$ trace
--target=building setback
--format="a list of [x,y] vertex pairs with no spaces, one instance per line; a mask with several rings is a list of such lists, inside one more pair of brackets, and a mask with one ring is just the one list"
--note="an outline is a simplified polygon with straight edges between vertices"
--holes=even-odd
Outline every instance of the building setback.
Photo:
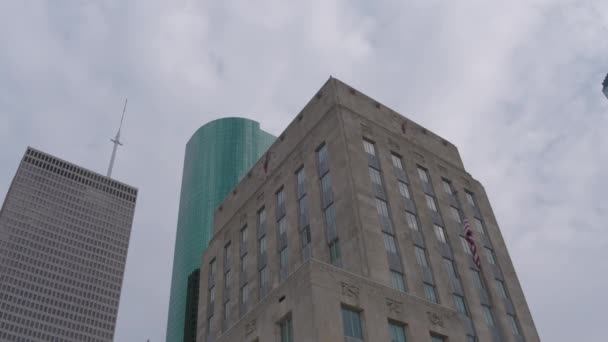
[[261,130],[258,122],[243,118],[222,118],[205,124],[196,131],[186,145],[175,247],[166,339],[167,342],[194,342],[196,338],[200,258],[212,235],[214,210],[238,182],[274,141],[275,137]]
[[[297,342],[336,341],[523,342],[538,342],[539,338],[506,247],[483,186],[466,172],[457,149],[454,145],[336,79],[330,78],[268,150],[273,158],[260,160],[215,212],[214,235],[201,261],[198,342],[264,341]],[[463,221],[470,221],[481,258],[481,270],[476,267],[464,237]]]
[[32,148],[28,148],[12,182],[0,213],[0,341],[48,341],[107,342],[113,340],[127,253],[137,194],[137,189]]

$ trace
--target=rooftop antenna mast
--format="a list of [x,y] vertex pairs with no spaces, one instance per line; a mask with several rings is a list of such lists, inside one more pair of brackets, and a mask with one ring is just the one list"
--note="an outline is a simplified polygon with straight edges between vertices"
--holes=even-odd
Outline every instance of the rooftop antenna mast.
[[120,141],[120,135],[123,122],[125,114],[127,103],[127,99],[125,99],[122,115],[119,128],[116,135],[113,139],[109,140],[114,144],[112,153],[107,173],[107,177],[111,177],[111,175],[114,163],[117,150],[117,149],[119,145],[123,145]]

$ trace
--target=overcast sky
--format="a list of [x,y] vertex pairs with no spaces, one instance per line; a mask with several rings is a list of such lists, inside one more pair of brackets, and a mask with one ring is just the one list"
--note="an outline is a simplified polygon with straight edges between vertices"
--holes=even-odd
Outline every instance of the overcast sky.
[[260,121],[263,129],[279,134],[331,74],[458,145],[468,171],[485,185],[509,249],[542,340],[547,341],[590,341],[605,336],[608,280],[607,251],[608,100],[602,95],[600,83],[608,70],[608,1],[465,1],[325,0],[295,1],[277,0],[238,1],[144,0],[86,0],[80,1],[0,0],[0,197],[4,197],[22,154],[29,145],[104,174],[125,97],[130,98],[123,133],[124,146],[119,151],[114,171],[115,178],[140,188],[131,240],[116,333],[116,342],[164,341],[178,204],[185,143],[199,126],[221,116],[243,116]]

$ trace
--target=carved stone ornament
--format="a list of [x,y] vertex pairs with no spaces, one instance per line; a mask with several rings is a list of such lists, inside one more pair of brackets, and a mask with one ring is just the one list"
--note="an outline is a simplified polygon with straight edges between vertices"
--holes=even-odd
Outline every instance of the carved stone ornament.
[[247,336],[251,334],[256,331],[256,320],[254,319],[249,322],[246,323],[245,328],[245,335]]
[[242,223],[246,222],[247,218],[247,213],[242,213],[240,217],[240,223]]
[[401,314],[402,310],[402,303],[398,301],[388,298],[386,298],[386,304],[389,311],[390,312],[396,314]]
[[358,299],[359,297],[359,288],[356,286],[348,284],[344,282],[341,283],[342,287],[342,294],[348,297],[355,298],[353,299]]
[[444,327],[444,322],[442,317],[435,313],[431,312],[427,312],[427,316],[431,324],[436,325],[442,327]]
[[259,202],[264,200],[264,194],[262,191],[257,197],[257,201]]
[[373,132],[372,128],[369,126],[363,123],[361,123],[361,129],[364,135],[365,134],[372,134]]
[[399,144],[398,144],[393,140],[390,138],[388,140],[388,144],[391,148],[395,150],[399,150],[400,148]]

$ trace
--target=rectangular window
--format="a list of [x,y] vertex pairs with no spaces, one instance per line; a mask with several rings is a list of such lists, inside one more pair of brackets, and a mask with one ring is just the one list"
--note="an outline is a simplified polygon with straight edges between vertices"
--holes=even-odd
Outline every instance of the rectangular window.
[[425,194],[426,200],[427,205],[430,210],[434,212],[437,212],[437,208],[436,206],[435,199],[431,196],[427,194]]
[[259,271],[260,275],[260,297],[262,297],[266,290],[268,285],[269,280],[268,275],[268,268],[265,266]]
[[444,228],[435,224],[434,225],[434,230],[436,237],[438,241],[443,243],[447,243],[446,239],[445,234]]
[[490,264],[495,265],[496,265],[496,263],[493,251],[490,249],[486,247],[484,247],[485,254],[487,259]]
[[277,203],[277,210],[284,210],[285,204],[285,193],[283,188],[282,188],[276,193]]
[[458,279],[458,278],[453,261],[449,259],[445,258],[443,258],[444,267],[450,278],[454,280]]
[[418,246],[415,246],[415,252],[418,264],[423,267],[428,268],[428,263],[426,257],[426,255],[424,249]]
[[303,167],[302,167],[296,172],[297,190],[298,198],[305,194],[306,192],[305,185],[306,179],[305,172]]
[[215,279],[216,267],[216,260],[214,259],[210,262],[209,271],[209,276],[211,280]]
[[258,212],[258,227],[261,227],[265,225],[266,219],[265,208],[261,208]]
[[213,287],[209,289],[209,300],[210,306],[213,306],[213,304],[215,300],[215,287]]
[[448,180],[444,179],[442,179],[442,185],[444,190],[447,194],[452,195],[453,193],[452,187],[450,182]]
[[293,342],[293,334],[292,321],[290,316],[279,323],[280,335],[280,342]]
[[246,307],[248,302],[248,284],[246,283],[241,289],[241,301],[242,305]]
[[507,293],[505,288],[504,283],[502,280],[496,279],[496,282],[499,293],[500,294],[502,298],[506,299],[508,298]]
[[260,255],[264,255],[265,254],[267,249],[266,241],[266,237],[264,234],[259,240],[259,253]]
[[431,342],[446,342],[446,339],[443,337],[435,335],[432,335],[431,338]]
[[280,236],[284,236],[286,233],[287,226],[286,222],[286,218],[284,217],[280,219],[278,223],[279,227],[279,234]]
[[403,170],[403,166],[402,164],[401,157],[393,153],[391,153],[391,157],[393,166],[398,169]]
[[335,215],[334,207],[335,206],[331,205],[324,211],[324,218],[326,226],[327,229],[332,232],[336,232],[336,228]]
[[341,254],[339,245],[339,241],[336,239],[329,243],[329,245],[330,263],[335,266],[341,266]]
[[435,288],[434,286],[430,284],[424,283],[424,288],[426,299],[431,302],[437,304],[438,302],[436,293]]
[[484,313],[484,318],[488,326],[493,327],[494,325],[494,320],[492,312],[490,307],[486,306],[487,305],[482,305],[483,315]]
[[228,270],[225,274],[225,281],[224,286],[225,284],[225,289],[228,290],[230,289],[230,286],[232,282],[232,274],[230,270]]
[[286,247],[279,252],[279,262],[280,270],[282,275],[286,274],[286,272],[288,265],[288,248]]
[[480,289],[484,289],[485,288],[480,274],[479,271],[475,270],[476,269],[471,269],[473,277],[473,281],[476,287]]
[[227,322],[230,317],[230,301],[228,301],[224,303],[224,322]]
[[383,233],[384,239],[385,250],[389,253],[397,254],[397,250],[395,241],[393,236],[387,233]]
[[307,226],[309,222],[308,213],[307,196],[305,195],[299,199],[298,202],[298,209],[299,221],[300,227]]
[[243,254],[241,257],[241,273],[244,275],[246,275],[247,271],[247,259],[246,261],[247,254]]
[[462,223],[462,221],[459,209],[456,208],[452,206],[450,206],[450,211],[453,218],[456,222],[461,223]]
[[419,231],[419,228],[416,216],[413,214],[409,212],[406,212],[406,220],[410,229],[417,231]]
[[246,226],[242,228],[240,232],[241,240],[241,244],[242,246],[246,246],[247,244],[248,235],[248,231],[247,226]]
[[391,277],[392,287],[402,292],[405,292],[405,287],[403,274],[399,272],[391,270]]
[[462,314],[466,316],[468,316],[468,311],[463,297],[459,295],[454,294],[453,299],[454,297],[454,303],[457,311]]
[[467,191],[465,191],[465,197],[468,204],[473,207],[476,207],[476,205],[475,201],[474,196],[471,192]]
[[381,176],[379,171],[374,168],[370,167],[368,168],[370,177],[373,184],[374,184],[381,187],[382,185],[382,181]]
[[478,218],[474,218],[474,222],[475,230],[481,234],[482,235],[486,234],[482,223]]
[[422,182],[427,183],[429,183],[429,179],[427,170],[424,169],[420,167],[418,167],[418,173],[420,178]]
[[375,156],[376,154],[375,150],[374,143],[371,142],[365,139],[364,138],[363,143],[365,152],[369,154],[370,155]]
[[324,199],[323,204],[326,208],[331,202],[327,199],[330,199],[332,191],[331,186],[331,177],[329,173],[326,173],[321,179],[321,185],[322,195]]
[[363,341],[363,337],[360,313],[356,311],[348,309],[343,307],[342,310],[343,327],[345,336],[357,339]]
[[225,245],[224,250],[224,256],[225,264],[224,269],[228,269],[231,264],[231,242],[229,242]]
[[521,335],[516,319],[513,315],[507,314],[508,319],[510,327],[514,335]]
[[328,157],[327,146],[324,144],[318,149],[317,153],[318,161],[320,165],[327,163]]
[[376,205],[379,216],[383,217],[388,219],[389,217],[388,209],[387,204],[386,202],[380,199],[376,198]]
[[396,323],[389,322],[389,332],[391,337],[391,341],[389,342],[406,342],[406,335],[404,326]]
[[398,183],[399,191],[402,197],[409,199],[411,199],[411,197],[409,189],[407,184],[403,182],[399,181]]
[[464,237],[460,236],[460,238],[461,244],[465,253],[469,255],[472,255],[472,252],[469,244]]

